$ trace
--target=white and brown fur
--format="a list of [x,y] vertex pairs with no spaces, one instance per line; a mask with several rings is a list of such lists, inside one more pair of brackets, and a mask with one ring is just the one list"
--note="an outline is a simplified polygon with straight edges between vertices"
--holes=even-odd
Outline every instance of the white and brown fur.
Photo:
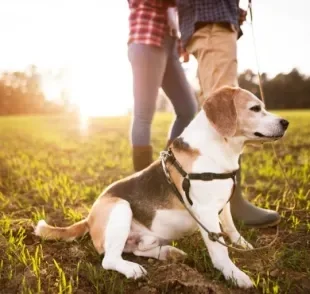
[[[216,242],[209,240],[208,236],[195,222],[175,195],[171,187],[166,180],[160,161],[158,160],[144,170],[122,180],[115,182],[104,191],[94,203],[87,217],[83,220],[71,226],[63,228],[50,226],[43,220],[39,221],[35,229],[35,234],[48,239],[72,240],[89,232],[96,250],[101,254],[105,254],[101,265],[108,270],[115,270],[123,274],[128,278],[138,278],[146,274],[146,270],[139,264],[127,261],[122,258],[122,252],[131,252],[135,255],[156,258],[163,260],[184,258],[186,253],[168,244],[172,241],[190,234],[199,229],[207,247],[214,266],[223,273],[226,279],[232,279],[238,286],[247,288],[253,286],[251,279],[234,264],[229,257],[227,248]],[[246,141],[262,142],[275,140],[283,136],[287,127],[286,121],[266,111],[262,102],[250,92],[239,88],[223,87],[211,95],[205,102],[201,110],[181,135],[171,146],[175,156],[185,171],[198,173],[202,172],[225,173],[239,169],[238,160]],[[228,200],[231,194],[233,183],[232,179],[208,181],[191,181],[190,196],[193,202],[192,208],[201,221],[210,231],[221,232],[220,222],[224,232],[228,235],[231,241],[245,247],[252,247],[240,234],[233,223]],[[180,192],[182,178],[172,165],[168,165],[171,175]],[[253,106],[262,107],[260,111],[254,111]],[[217,214],[223,209],[220,215]]]

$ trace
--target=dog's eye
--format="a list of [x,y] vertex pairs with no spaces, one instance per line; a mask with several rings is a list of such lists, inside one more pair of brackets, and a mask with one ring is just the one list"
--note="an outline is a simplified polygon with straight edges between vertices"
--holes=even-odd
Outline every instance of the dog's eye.
[[250,110],[256,112],[260,112],[261,110],[261,106],[260,105],[256,105],[252,107],[251,106]]

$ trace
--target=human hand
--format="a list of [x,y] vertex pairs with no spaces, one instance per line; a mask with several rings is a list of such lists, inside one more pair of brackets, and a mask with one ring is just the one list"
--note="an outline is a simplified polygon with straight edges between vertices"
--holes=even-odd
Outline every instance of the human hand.
[[246,19],[247,15],[247,11],[240,8],[239,9],[239,25],[241,26]]
[[183,46],[181,41],[182,40],[178,39],[177,48],[179,59],[182,63],[185,63],[189,61],[189,54]]
[[181,61],[182,63],[186,63],[189,62],[190,56],[189,58],[189,53],[185,51],[181,53],[180,57],[182,58]]

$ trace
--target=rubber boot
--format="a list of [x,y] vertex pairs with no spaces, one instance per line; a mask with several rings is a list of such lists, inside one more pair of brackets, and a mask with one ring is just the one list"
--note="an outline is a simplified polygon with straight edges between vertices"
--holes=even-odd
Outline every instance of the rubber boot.
[[237,174],[237,179],[235,192],[233,196],[230,201],[231,205],[231,209],[232,217],[236,220],[247,226],[252,227],[261,228],[272,227],[278,224],[281,220],[280,216],[276,211],[265,209],[259,208],[252,204],[247,200],[242,197],[241,186],[241,160],[239,159],[240,168]]
[[132,153],[133,165],[135,172],[140,171],[144,169],[150,165],[153,161],[152,154],[152,146],[148,145],[149,146],[133,146]]

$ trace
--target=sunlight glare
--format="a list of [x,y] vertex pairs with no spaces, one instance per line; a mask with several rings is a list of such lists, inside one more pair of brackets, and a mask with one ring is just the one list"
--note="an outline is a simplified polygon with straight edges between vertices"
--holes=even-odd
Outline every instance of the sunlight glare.
[[118,65],[113,63],[111,66],[96,67],[81,67],[81,71],[75,70],[75,71],[71,78],[71,82],[68,86],[69,93],[71,102],[79,107],[80,114],[84,117],[105,116],[115,116],[126,115],[131,107],[133,101],[132,96],[131,75],[130,71],[126,70],[126,65],[123,65],[123,71],[117,74],[109,73],[109,69],[113,68],[113,66],[118,67]]

